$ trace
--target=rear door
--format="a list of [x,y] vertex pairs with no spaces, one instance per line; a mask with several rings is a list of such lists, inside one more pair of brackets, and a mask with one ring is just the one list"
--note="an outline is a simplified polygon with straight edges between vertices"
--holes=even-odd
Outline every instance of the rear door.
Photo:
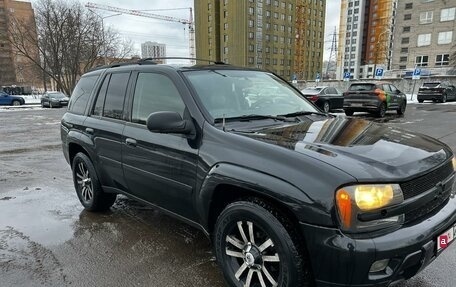
[[101,86],[97,92],[97,96],[93,108],[89,111],[89,115],[84,123],[85,127],[85,133],[92,138],[97,159],[97,165],[100,179],[104,188],[110,188],[126,190],[126,186],[121,165],[121,146],[122,134],[125,126],[125,122],[123,116],[123,110],[130,74],[130,72],[118,72],[116,73],[109,73],[105,75]]
[[329,98],[330,96],[331,108],[335,109],[342,108],[343,106],[343,99],[342,94],[338,92],[336,88],[330,87],[329,86],[326,90],[326,93]]
[[389,84],[384,83],[384,84],[381,85],[381,89],[385,92],[386,97],[387,107],[389,109],[393,108],[397,106],[397,98],[393,94],[391,88]]
[[181,116],[185,118],[186,107],[182,98],[182,91],[173,79],[166,74],[155,72],[138,72],[131,106],[131,122],[127,123],[123,134],[122,157],[124,174],[131,194],[139,198],[162,207],[174,213],[182,215],[188,218],[194,218],[192,195],[196,184],[196,176],[198,149],[191,145],[191,141],[183,135],[154,133],[149,131],[146,126],[147,117],[153,112],[164,111],[178,112]]

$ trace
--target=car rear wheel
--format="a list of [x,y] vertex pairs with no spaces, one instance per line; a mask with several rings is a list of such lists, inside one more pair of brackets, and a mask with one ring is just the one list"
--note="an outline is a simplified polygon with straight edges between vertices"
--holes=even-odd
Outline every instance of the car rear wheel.
[[377,112],[377,116],[380,118],[381,118],[385,117],[386,113],[386,108],[387,110],[386,103],[381,103],[381,104]]
[[289,228],[293,226],[289,220],[285,218],[272,207],[262,202],[239,201],[228,205],[222,212],[216,222],[214,239],[217,261],[229,286],[244,286],[248,287],[261,286],[311,286],[311,276],[305,259],[298,244],[302,244],[302,240],[292,237],[297,236],[298,232],[290,232]]
[[323,110],[325,113],[329,113],[330,109],[330,103],[327,101],[325,101],[323,105]]
[[20,106],[21,105],[20,101],[16,100],[13,100],[12,103],[13,106]]
[[117,194],[105,193],[103,191],[94,167],[88,156],[80,152],[74,158],[72,164],[73,180],[77,195],[81,203],[87,211],[103,211],[109,209],[116,200]]
[[354,112],[355,111],[349,110],[344,110],[346,116],[353,116]]
[[398,110],[397,109],[397,114],[399,115],[403,115],[405,113],[406,107],[406,103],[407,102],[403,101],[400,106]]

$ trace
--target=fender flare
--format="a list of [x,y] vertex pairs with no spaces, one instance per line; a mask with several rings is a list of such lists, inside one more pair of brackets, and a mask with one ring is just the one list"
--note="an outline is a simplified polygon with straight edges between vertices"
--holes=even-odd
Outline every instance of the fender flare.
[[[273,175],[264,173],[259,171],[228,163],[218,163],[211,168],[202,183],[200,190],[195,199],[197,211],[200,217],[200,221],[206,230],[210,230],[210,225],[211,207],[213,199],[216,195],[218,185],[228,185],[241,188],[247,190],[264,198],[270,198],[274,201],[278,201],[296,215],[304,215],[314,211],[316,203],[303,191],[290,183],[278,178]],[[299,220],[303,219],[298,217]]]

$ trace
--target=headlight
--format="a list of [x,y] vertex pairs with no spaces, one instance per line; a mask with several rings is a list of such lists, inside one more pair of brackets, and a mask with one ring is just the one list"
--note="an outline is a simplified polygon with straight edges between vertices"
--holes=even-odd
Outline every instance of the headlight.
[[453,168],[456,172],[456,156],[454,156],[452,160]]
[[[398,184],[367,184],[365,185],[358,185],[343,187],[336,192],[336,204],[342,229],[348,232],[363,232],[381,229],[396,224],[402,223],[404,219],[404,215],[389,217],[382,209],[402,203],[404,200],[402,190]],[[367,221],[361,221],[359,216],[363,214],[373,213],[375,212],[386,215],[378,219]]]

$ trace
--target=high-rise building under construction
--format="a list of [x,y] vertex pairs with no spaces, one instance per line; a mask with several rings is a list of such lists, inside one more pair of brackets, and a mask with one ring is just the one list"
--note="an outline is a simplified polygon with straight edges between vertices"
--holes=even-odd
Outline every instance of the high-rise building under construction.
[[293,79],[296,75],[296,79],[313,80],[322,72],[326,1],[321,0],[194,0],[195,11],[196,51],[197,58],[221,61],[231,64],[249,67],[255,67],[270,70],[287,79]]
[[349,73],[351,79],[368,78],[373,78],[377,67],[390,70],[392,57],[392,43],[397,0],[341,0],[341,6],[339,40],[337,63],[337,78],[340,79]]

